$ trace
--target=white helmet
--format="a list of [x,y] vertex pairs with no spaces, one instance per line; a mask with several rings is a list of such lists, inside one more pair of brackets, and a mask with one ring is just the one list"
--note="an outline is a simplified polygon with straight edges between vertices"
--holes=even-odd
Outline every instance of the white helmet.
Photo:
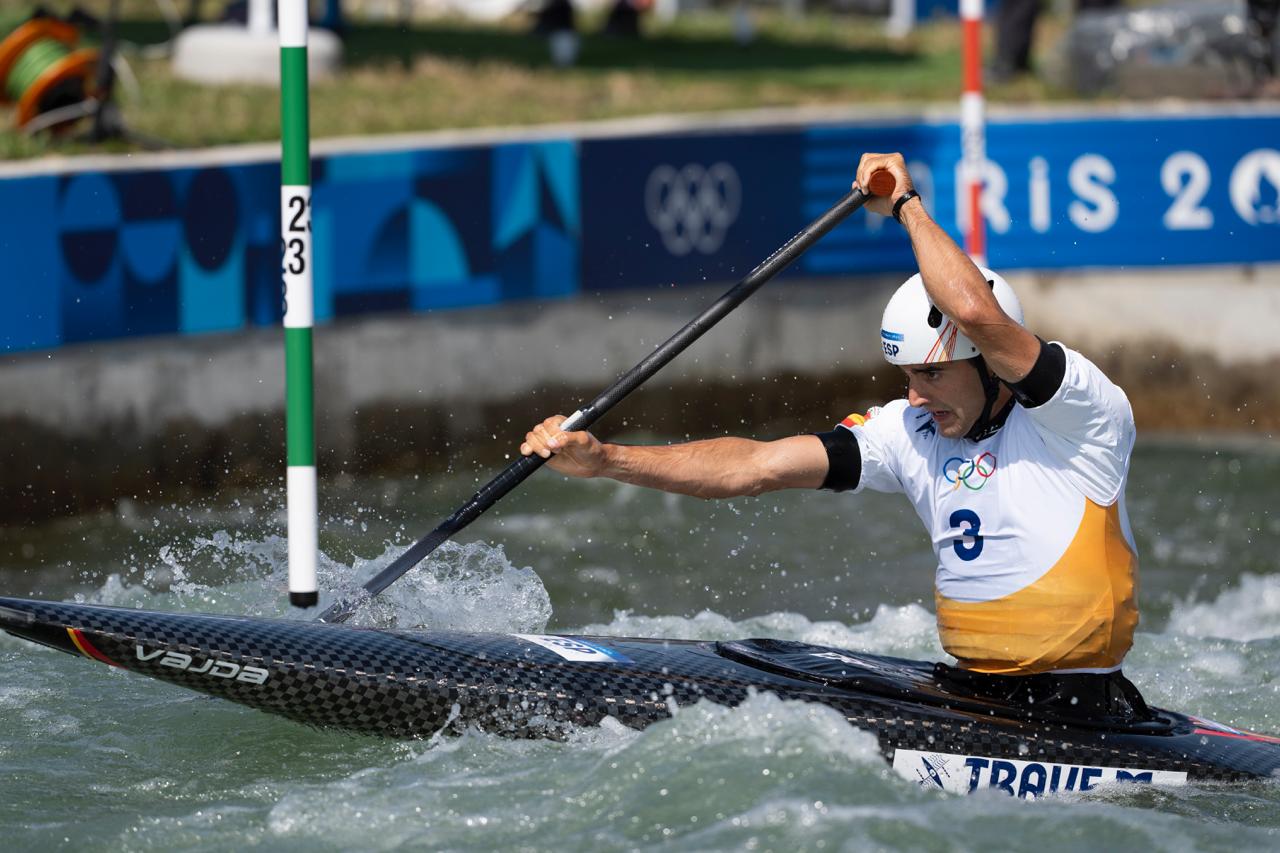
[[[917,273],[900,286],[886,306],[881,323],[882,347],[887,361],[895,365],[924,364],[969,359],[980,355],[977,345],[959,331],[958,327],[932,304],[927,295],[921,275]],[[992,289],[997,301],[1006,314],[1020,324],[1024,323],[1023,311],[1015,293],[1003,278],[989,269],[978,268]]]

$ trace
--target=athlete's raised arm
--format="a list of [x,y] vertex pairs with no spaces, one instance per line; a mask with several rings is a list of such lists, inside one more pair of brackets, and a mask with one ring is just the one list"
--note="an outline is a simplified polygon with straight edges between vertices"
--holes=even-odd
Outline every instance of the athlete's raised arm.
[[821,440],[816,435],[801,435],[768,442],[729,437],[660,446],[631,446],[599,442],[589,431],[561,431],[564,416],[556,415],[533,427],[519,448],[523,456],[536,453],[548,459],[550,468],[572,477],[605,477],[631,484],[708,499],[753,495],[789,488],[820,488],[828,472],[828,454]]
[[1035,336],[1003,311],[977,266],[929,215],[919,197],[915,196],[898,205],[903,197],[915,191],[902,154],[864,154],[858,166],[857,176],[860,184],[868,180],[871,174],[882,169],[892,173],[897,183],[892,197],[874,197],[864,206],[881,215],[892,216],[896,205],[899,219],[909,234],[922,278],[930,300],[944,315],[953,320],[963,334],[976,344],[991,370],[1004,381],[1015,382],[1027,376],[1040,353],[1040,343]]

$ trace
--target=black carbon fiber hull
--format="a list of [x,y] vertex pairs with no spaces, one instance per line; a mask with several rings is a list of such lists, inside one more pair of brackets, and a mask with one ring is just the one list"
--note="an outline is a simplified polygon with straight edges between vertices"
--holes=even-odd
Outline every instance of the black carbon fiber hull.
[[705,700],[732,706],[745,701],[752,691],[769,691],[785,699],[822,703],[878,737],[882,752],[899,773],[953,790],[994,787],[1019,795],[1086,789],[1104,781],[1238,781],[1280,773],[1280,741],[1179,714],[1161,712],[1161,722],[1125,730],[1026,718],[1019,710],[948,694],[933,680],[931,664],[776,641],[725,643],[637,639],[388,631],[298,621],[171,613],[0,598],[0,627],[14,635],[308,724],[392,737],[420,737],[470,726],[515,737],[560,737],[574,727],[596,725],[608,716],[637,729],[670,716],[673,708]]

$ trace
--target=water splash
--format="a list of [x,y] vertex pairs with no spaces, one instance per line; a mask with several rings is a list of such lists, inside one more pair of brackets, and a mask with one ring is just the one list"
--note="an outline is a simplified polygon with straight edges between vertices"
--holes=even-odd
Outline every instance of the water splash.
[[389,628],[429,627],[433,629],[499,632],[542,632],[552,614],[550,597],[540,578],[531,568],[516,568],[501,547],[481,542],[462,544],[447,541],[429,557],[367,605],[351,619],[352,624]]
[[1168,632],[1198,637],[1214,637],[1242,641],[1280,637],[1280,575],[1263,575],[1245,574],[1240,577],[1238,585],[1225,589],[1213,602],[1194,602],[1189,598],[1175,605],[1170,617]]
[[[758,694],[734,709],[703,703],[638,733],[616,723],[572,734],[566,743],[511,741],[470,733],[429,746],[414,746],[410,759],[288,793],[272,806],[266,823],[276,843],[320,837],[340,847],[368,847],[367,838],[376,836],[379,849],[422,845],[437,848],[624,850],[673,842],[685,849],[735,849],[725,834],[739,825],[734,818],[773,802],[804,801],[816,816],[826,807],[817,789],[843,789],[847,795],[881,799],[907,787],[885,775],[875,738],[850,728],[841,715],[828,708]],[[556,839],[543,848],[536,839]]]
[[[353,624],[385,628],[427,627],[444,630],[541,632],[553,613],[548,592],[533,569],[514,566],[501,547],[481,542],[462,544],[447,542],[432,555],[367,604],[349,621]],[[306,619],[313,618],[317,611],[299,611],[288,606],[286,596],[288,579],[286,539],[273,535],[258,537],[221,530],[206,536],[195,536],[186,544],[166,544],[158,550],[159,565],[144,572],[141,584],[131,584],[119,573],[110,574],[94,592],[75,596],[78,601],[126,607]],[[406,550],[406,546],[387,543],[377,558],[354,558],[348,566],[321,552],[317,571],[323,606],[340,597],[357,596],[363,583]]]
[[627,611],[617,611],[612,622],[587,625],[577,633],[610,636],[649,636],[675,639],[714,640],[748,637],[770,637],[870,652],[920,658],[947,659],[938,641],[935,617],[917,603],[901,606],[880,605],[868,621],[851,625],[836,621],[812,621],[797,613],[774,613],[735,621],[709,610],[702,611],[691,618],[675,616],[646,616]]

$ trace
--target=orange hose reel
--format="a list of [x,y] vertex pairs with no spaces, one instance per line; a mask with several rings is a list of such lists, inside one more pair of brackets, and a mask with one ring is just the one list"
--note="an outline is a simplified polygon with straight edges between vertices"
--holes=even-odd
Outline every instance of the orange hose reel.
[[[53,18],[41,17],[26,21],[0,43],[0,103],[17,103],[16,122],[20,129],[42,113],[86,99],[93,91],[99,52],[92,48],[74,49],[80,34],[71,24]],[[70,121],[58,127],[69,127]]]

